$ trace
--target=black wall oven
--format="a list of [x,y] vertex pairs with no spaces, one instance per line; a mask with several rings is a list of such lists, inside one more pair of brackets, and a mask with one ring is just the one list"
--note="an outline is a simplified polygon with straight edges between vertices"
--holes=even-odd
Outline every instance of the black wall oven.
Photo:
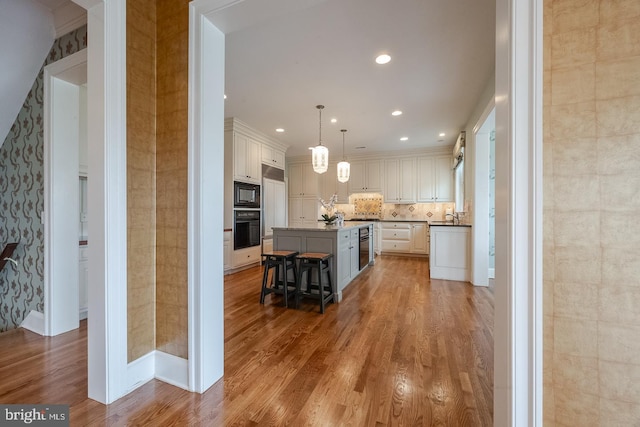
[[234,210],[234,250],[260,245],[260,210]]
[[260,209],[260,185],[234,181],[234,208],[253,208]]

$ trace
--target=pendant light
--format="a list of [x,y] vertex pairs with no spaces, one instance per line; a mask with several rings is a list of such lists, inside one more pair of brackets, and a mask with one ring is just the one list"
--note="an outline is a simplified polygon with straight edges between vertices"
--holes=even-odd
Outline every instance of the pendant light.
[[322,145],[321,133],[322,125],[321,117],[322,109],[324,109],[324,105],[317,105],[316,107],[319,111],[319,141],[318,145],[312,148],[312,162],[313,168],[315,172],[321,174],[326,172],[328,168],[329,156],[328,149]]
[[337,164],[337,178],[340,183],[345,183],[349,180],[350,176],[350,163],[346,161],[345,156],[345,134],[347,131],[346,129],[342,129],[343,149],[343,160]]

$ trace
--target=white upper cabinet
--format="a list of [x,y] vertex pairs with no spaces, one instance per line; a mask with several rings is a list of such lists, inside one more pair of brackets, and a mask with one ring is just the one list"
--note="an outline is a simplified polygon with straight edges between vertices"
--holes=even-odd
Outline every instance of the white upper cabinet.
[[266,144],[262,144],[261,151],[261,159],[262,163],[271,166],[276,167],[280,169],[285,169],[285,152],[281,151]]
[[315,197],[291,197],[289,200],[289,226],[312,227],[316,226],[318,224],[319,214],[319,203]]
[[453,173],[451,160],[451,156],[427,156],[417,158],[417,202],[429,203],[452,202],[454,198],[453,185]]
[[337,203],[344,204],[349,203],[348,183],[342,183],[337,180],[337,163],[331,163],[326,173],[320,175],[319,196],[320,197],[328,201],[333,194],[337,194],[338,198]]
[[382,192],[383,172],[383,160],[367,160],[365,161],[355,161],[351,163],[349,186],[349,193],[376,192]]
[[233,179],[239,181],[260,184],[261,180],[261,164],[260,143],[241,133],[234,132],[233,155],[233,162],[234,166],[233,173]]
[[298,163],[289,165],[289,197],[316,197],[318,189],[317,180],[317,174],[313,171],[313,167],[310,162]]
[[390,159],[385,161],[385,185],[383,194],[385,203],[416,203],[415,184],[415,160],[412,158],[405,158],[403,159]]

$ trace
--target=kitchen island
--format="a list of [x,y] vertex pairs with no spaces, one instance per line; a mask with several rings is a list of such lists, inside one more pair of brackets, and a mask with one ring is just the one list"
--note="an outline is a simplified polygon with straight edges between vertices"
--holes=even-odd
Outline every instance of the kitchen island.
[[[320,221],[315,227],[273,227],[273,250],[292,250],[300,253],[309,252],[320,252],[333,254],[332,263],[332,273],[331,278],[335,300],[339,302],[342,298],[342,291],[364,268],[374,263],[373,242],[373,222],[352,222],[346,221],[344,226],[326,225]],[[368,229],[369,240],[363,242],[363,254],[366,258],[361,263],[360,236]]]

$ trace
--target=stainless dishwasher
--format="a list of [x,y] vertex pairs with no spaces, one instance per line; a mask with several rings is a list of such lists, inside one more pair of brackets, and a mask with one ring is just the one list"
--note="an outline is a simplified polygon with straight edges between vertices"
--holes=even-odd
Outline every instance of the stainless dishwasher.
[[370,257],[369,248],[369,242],[370,238],[369,233],[369,227],[363,227],[359,229],[359,270],[362,270],[369,262],[369,255]]

